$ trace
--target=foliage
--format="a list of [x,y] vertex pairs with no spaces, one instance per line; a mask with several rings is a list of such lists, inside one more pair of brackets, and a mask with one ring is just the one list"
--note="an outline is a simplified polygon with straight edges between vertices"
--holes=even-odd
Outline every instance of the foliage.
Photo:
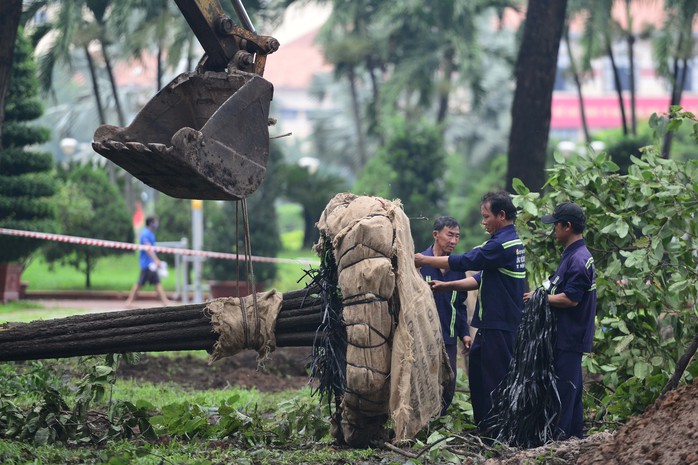
[[[38,82],[35,76],[36,67],[32,57],[33,50],[29,41],[21,29],[18,33],[13,60],[12,72],[5,102],[5,116],[0,153],[0,223],[6,228],[44,232],[53,232],[54,209],[50,199],[56,190],[54,178],[51,173],[52,165],[51,154],[27,150],[25,146],[42,143],[50,136],[46,128],[31,126],[29,122],[39,117],[43,111],[38,95]],[[42,242],[38,240],[8,236],[0,236],[0,262],[24,261]]]
[[315,226],[329,200],[336,194],[347,190],[348,186],[344,179],[338,175],[321,170],[317,172],[311,172],[307,168],[295,165],[286,165],[283,169],[283,176],[285,183],[284,196],[288,199],[302,205],[302,212],[304,228],[302,247],[309,248],[319,239],[319,232]]
[[[117,241],[131,242],[134,240],[130,216],[125,202],[114,185],[110,183],[106,174],[98,168],[86,164],[74,167],[62,173],[65,184],[57,200],[59,208],[67,213],[58,217],[58,226],[61,233],[84,237]],[[91,275],[100,257],[126,253],[122,250],[109,248],[58,243],[52,243],[45,248],[44,253],[46,259],[49,263],[56,262],[73,267],[85,274],[85,288],[91,288]]]
[[[282,183],[280,176],[282,172],[281,163],[283,155],[275,143],[270,148],[266,179],[258,189],[247,198],[247,205],[252,256],[276,257],[281,247],[275,203],[281,192]],[[243,214],[241,205],[235,202],[212,203],[208,202],[204,211],[205,232],[204,247],[208,250],[244,255],[245,251]],[[244,261],[232,260],[212,259],[207,261],[208,278],[218,280],[248,280]],[[256,282],[273,280],[276,276],[277,264],[252,262]]]
[[504,177],[506,173],[507,161],[506,155],[498,155],[489,162],[477,167],[470,167],[467,172],[473,173],[466,182],[462,173],[467,169],[463,165],[458,169],[454,169],[449,165],[446,175],[451,182],[447,182],[447,193],[459,192],[461,195],[449,195],[446,214],[457,219],[460,225],[460,240],[459,247],[463,250],[469,250],[483,243],[487,237],[487,232],[483,229],[480,208],[481,200],[485,193],[504,189]]
[[191,245],[192,222],[191,200],[174,198],[160,193],[157,197],[155,209],[155,215],[158,219],[159,225],[157,236],[158,241],[178,241],[183,237],[190,238],[189,242]]
[[[619,168],[606,153],[577,156],[564,160],[558,156],[547,183],[551,191],[543,196],[530,191],[517,179],[515,204],[522,209],[518,229],[527,248],[527,256],[537,258],[526,262],[530,286],[539,285],[559,261],[559,253],[551,247],[548,231],[535,222],[542,214],[552,211],[554,205],[565,200],[576,201],[584,210],[587,217],[586,241],[594,257],[597,271],[597,322],[594,353],[584,359],[584,368],[599,380],[592,393],[610,413],[621,419],[653,401],[659,391],[657,387],[670,376],[677,360],[698,328],[696,301],[698,294],[698,256],[694,239],[698,233],[698,226],[694,219],[698,213],[698,161],[683,162],[661,159],[657,144],[645,149],[640,158],[633,156],[627,175],[617,174]],[[664,132],[686,121],[695,128],[698,124],[693,114],[677,110],[671,120],[653,117],[651,121],[659,139]],[[695,141],[698,146],[698,132],[694,132]]]
[[[30,441],[36,446],[57,442],[68,444],[76,444],[101,441],[110,437],[133,438],[135,430],[144,437],[152,437],[152,430],[149,426],[147,404],[136,406],[127,402],[118,402],[113,405],[109,416],[97,414],[90,410],[92,403],[102,401],[108,388],[114,381],[114,374],[122,356],[111,355],[106,357],[104,363],[88,366],[86,372],[76,387],[75,404],[71,407],[65,397],[64,386],[60,379],[51,378],[41,364],[37,364],[29,378],[31,385],[19,383],[12,389],[4,390],[5,396],[0,399],[0,432],[3,438],[14,438],[24,441]],[[21,389],[30,387],[42,397],[28,409],[20,408],[13,399],[18,397]]]
[[[407,215],[411,220],[411,230],[417,249],[426,247],[431,241],[433,221],[433,216],[440,212],[444,202],[443,180],[444,174],[444,161],[446,154],[442,135],[438,127],[423,120],[415,124],[402,118],[396,118],[391,121],[391,133],[384,147],[364,172],[358,185],[370,195],[382,194],[388,198],[397,198],[401,200]],[[375,175],[376,170],[380,175]]]
[[629,135],[609,142],[606,148],[606,152],[614,163],[619,166],[618,174],[624,175],[628,173],[628,170],[632,162],[631,157],[640,157],[642,148],[652,143],[649,137],[641,135],[634,136]]

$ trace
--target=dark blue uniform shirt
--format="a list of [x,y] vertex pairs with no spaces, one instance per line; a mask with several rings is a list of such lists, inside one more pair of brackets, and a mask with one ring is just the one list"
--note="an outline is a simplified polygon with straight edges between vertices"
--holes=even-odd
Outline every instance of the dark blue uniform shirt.
[[[444,344],[448,345],[457,343],[459,339],[469,335],[465,302],[468,293],[464,291],[442,291],[433,293],[441,324]],[[465,278],[465,273],[461,271],[446,270],[443,274],[440,269],[428,266],[423,266],[420,270],[421,274],[427,282],[432,280],[445,281],[455,281]],[[426,256],[433,256],[433,246],[431,246],[422,253]]]
[[492,329],[510,331],[516,331],[520,322],[523,305],[523,296],[525,289],[525,255],[523,245],[513,225],[508,225],[495,232],[486,243],[462,255],[450,255],[449,260],[449,267],[453,270],[481,270],[475,277],[479,284],[478,302],[471,326],[484,329]]
[[594,260],[586,246],[585,241],[581,239],[569,245],[563,253],[561,261],[555,274],[549,278],[548,293],[553,294],[565,293],[570,300],[578,302],[575,307],[563,308],[552,307],[557,316],[557,340],[556,345],[558,349],[577,352],[590,352],[594,333],[594,323],[596,311],[596,289]]

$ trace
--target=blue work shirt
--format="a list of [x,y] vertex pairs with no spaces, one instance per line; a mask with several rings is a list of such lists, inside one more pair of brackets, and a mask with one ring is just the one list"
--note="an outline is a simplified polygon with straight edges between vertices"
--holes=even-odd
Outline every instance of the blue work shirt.
[[[467,291],[441,291],[433,293],[441,324],[443,341],[445,345],[450,345],[455,344],[465,336],[469,335],[467,320],[467,313],[465,303],[467,296]],[[421,274],[427,282],[434,280],[443,281],[455,281],[465,278],[465,273],[461,271],[446,270],[443,274],[440,269],[429,266],[423,266],[420,270]],[[434,256],[433,251],[433,246],[431,246],[422,253],[426,256]]]
[[594,323],[596,311],[596,289],[594,260],[586,246],[583,238],[569,245],[563,252],[561,261],[555,274],[549,278],[550,283],[547,290],[549,294],[559,294],[564,293],[569,299],[578,303],[575,307],[563,308],[551,307],[557,317],[557,338],[556,347],[561,350],[580,352],[590,352],[594,334]]
[[[141,231],[140,240],[140,245],[150,245],[154,246],[156,242],[156,238],[154,232],[150,228],[146,227]],[[151,263],[153,263],[152,259],[145,250],[141,249],[139,255],[140,269],[147,269]]]
[[448,260],[450,269],[459,271],[480,270],[474,277],[479,285],[478,300],[475,313],[470,326],[483,329],[492,329],[508,331],[516,331],[520,322],[523,308],[523,296],[525,289],[525,254],[523,245],[513,225],[508,225],[495,232],[485,243],[462,255],[451,255]]

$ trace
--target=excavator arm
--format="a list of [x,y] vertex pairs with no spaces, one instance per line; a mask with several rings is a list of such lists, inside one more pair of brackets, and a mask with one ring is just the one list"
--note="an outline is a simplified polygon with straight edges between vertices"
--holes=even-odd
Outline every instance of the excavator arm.
[[96,130],[92,145],[94,150],[115,163],[149,186],[173,197],[198,199],[237,200],[246,197],[258,188],[265,176],[269,149],[269,109],[274,87],[262,77],[267,54],[277,51],[279,44],[273,37],[257,35],[240,0],[232,0],[238,17],[245,27],[238,26],[223,10],[218,0],[174,0],[205,51],[195,71],[181,74],[159,91],[141,110],[128,127],[102,125]]

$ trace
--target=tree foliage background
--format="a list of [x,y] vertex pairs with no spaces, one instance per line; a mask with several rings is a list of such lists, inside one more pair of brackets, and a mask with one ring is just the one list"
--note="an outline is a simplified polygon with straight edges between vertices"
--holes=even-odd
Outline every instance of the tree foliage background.
[[[52,171],[53,165],[52,157],[50,153],[29,149],[28,146],[45,142],[49,136],[49,129],[29,124],[43,113],[43,106],[38,93],[38,81],[36,75],[36,65],[32,56],[33,49],[29,40],[20,29],[17,37],[8,91],[5,103],[5,119],[0,147],[0,223],[5,228],[50,232],[54,231],[54,207],[50,199],[57,189]],[[42,241],[3,235],[0,238],[0,262],[23,261],[40,245]]]
[[[655,131],[655,143],[643,148],[639,157],[631,156],[627,174],[622,174],[607,153],[596,154],[592,151],[566,159],[558,156],[546,182],[549,190],[543,195],[531,191],[519,180],[515,180],[515,204],[523,211],[518,220],[518,228],[528,256],[527,269],[530,286],[535,287],[554,272],[562,252],[552,243],[549,228],[538,221],[541,215],[551,212],[556,204],[568,200],[578,203],[587,215],[586,242],[594,258],[597,272],[597,323],[593,352],[584,358],[584,367],[594,380],[590,391],[598,419],[616,421],[640,412],[658,396],[688,344],[698,331],[698,249],[695,242],[698,232],[698,160],[684,161],[664,160],[660,154],[664,135],[682,124],[690,126],[694,141],[698,146],[698,125],[693,114],[676,109],[673,119],[652,117],[651,124]],[[685,377],[689,381],[698,375],[698,361],[694,360]]]
[[[134,242],[134,235],[130,214],[125,202],[115,185],[109,182],[108,177],[102,167],[85,164],[61,171],[61,176],[64,182],[57,200],[58,208],[62,213],[57,218],[58,232],[82,237],[127,242]],[[118,249],[76,245],[55,242],[45,246],[44,255],[49,263],[59,263],[71,266],[85,274],[85,288],[91,288],[91,274],[100,258],[105,256],[122,254],[131,252]],[[138,261],[134,258],[134,283],[138,276]]]

